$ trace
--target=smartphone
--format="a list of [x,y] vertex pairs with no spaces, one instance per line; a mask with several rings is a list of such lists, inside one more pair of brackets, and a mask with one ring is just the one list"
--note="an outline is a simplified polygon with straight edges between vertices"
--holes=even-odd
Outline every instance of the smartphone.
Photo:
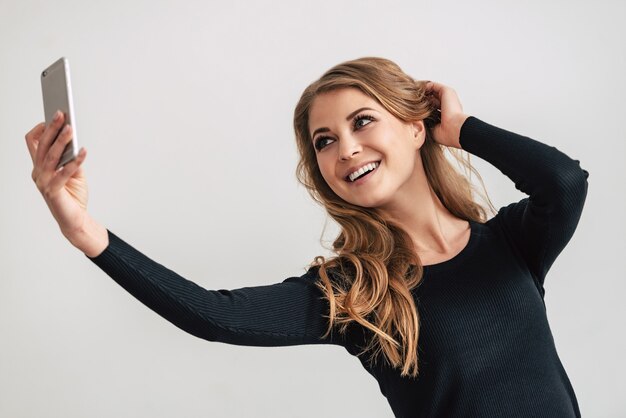
[[76,122],[72,97],[69,62],[67,58],[62,57],[41,72],[41,81],[46,127],[52,123],[54,115],[57,110],[61,110],[65,115],[64,124],[70,124],[72,128],[72,138],[71,142],[67,144],[56,168],[57,170],[76,158],[79,151],[77,136]]

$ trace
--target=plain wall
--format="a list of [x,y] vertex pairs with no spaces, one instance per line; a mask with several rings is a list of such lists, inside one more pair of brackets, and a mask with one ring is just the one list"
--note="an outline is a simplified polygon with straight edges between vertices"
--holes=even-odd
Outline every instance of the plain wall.
[[[626,413],[623,389],[625,340],[623,336],[625,277],[623,270],[626,231],[624,102],[626,65],[625,3],[620,1],[447,2],[313,1],[286,2],[196,1],[0,1],[0,417],[262,417],[392,417],[392,413],[375,380],[343,348],[330,346],[255,348],[207,342],[184,333],[134,299],[64,239],[31,178],[32,165],[23,135],[44,117],[38,76],[43,68],[63,55],[71,61],[78,137],[89,153],[84,164],[90,189],[89,211],[99,222],[150,257],[208,289],[227,289],[275,283],[302,273],[315,255],[328,253],[319,242],[327,217],[295,181],[296,152],[292,123],[293,109],[303,89],[333,64],[370,54],[392,59],[415,78],[435,80],[456,88],[466,112],[490,123],[550,144],[578,160],[590,174],[586,205],[576,233],[547,276],[545,301],[557,349],[575,390],[584,417],[619,417]],[[524,197],[501,172],[474,156],[473,160],[497,209]],[[330,222],[322,239],[329,245],[336,231]]]

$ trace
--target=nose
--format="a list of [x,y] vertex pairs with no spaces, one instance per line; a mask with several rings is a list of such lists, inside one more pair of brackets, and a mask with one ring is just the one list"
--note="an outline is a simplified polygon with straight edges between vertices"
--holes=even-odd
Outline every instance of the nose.
[[339,159],[343,161],[351,159],[353,156],[361,151],[362,147],[356,139],[350,135],[346,135],[340,139],[339,144]]

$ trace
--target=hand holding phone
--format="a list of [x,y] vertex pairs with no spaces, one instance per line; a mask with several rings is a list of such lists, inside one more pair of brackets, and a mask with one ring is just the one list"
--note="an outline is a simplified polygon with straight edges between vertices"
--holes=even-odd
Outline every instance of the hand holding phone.
[[[86,158],[86,150],[83,148],[63,164],[59,163],[75,139],[75,127],[71,125],[64,111],[58,112],[53,110],[46,114],[46,123],[40,123],[36,125],[27,133],[25,137],[29,152],[33,163],[32,178],[64,235],[74,244],[78,236],[84,236],[86,225],[92,224],[86,210],[87,206],[88,193],[87,182],[81,165]],[[67,108],[67,114],[72,115],[71,103]],[[52,73],[42,74],[42,79],[47,77]],[[47,96],[44,92],[44,103]],[[45,104],[46,109],[50,108]]]

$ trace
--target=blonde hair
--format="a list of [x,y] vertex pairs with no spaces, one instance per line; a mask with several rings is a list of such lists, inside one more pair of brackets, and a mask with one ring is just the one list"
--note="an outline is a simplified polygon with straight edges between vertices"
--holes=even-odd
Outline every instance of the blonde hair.
[[[415,377],[419,374],[418,359],[419,315],[411,292],[422,280],[423,268],[409,236],[398,224],[386,218],[374,208],[366,208],[348,203],[335,194],[322,177],[309,133],[309,113],[312,102],[320,94],[341,88],[356,88],[374,99],[395,117],[404,122],[424,121],[426,128],[426,138],[420,152],[429,185],[445,207],[456,217],[483,223],[488,218],[485,209],[473,200],[474,187],[469,179],[454,168],[443,152],[448,148],[433,141],[431,128],[438,123],[440,114],[425,92],[426,81],[415,80],[403,72],[398,65],[386,59],[373,57],[365,57],[335,65],[304,90],[294,112],[294,125],[299,156],[296,173],[299,182],[304,185],[313,199],[324,207],[341,228],[332,248],[337,256],[327,259],[318,255],[309,266],[319,267],[320,280],[317,284],[323,292],[330,306],[328,329],[325,338],[337,324],[343,334],[351,322],[356,322],[373,333],[366,346],[358,355],[371,351],[369,360],[375,362],[381,353],[392,367],[401,369],[401,375]],[[460,150],[448,149],[459,164],[482,180],[469,161],[459,157]],[[330,281],[329,273],[338,279]],[[489,201],[491,211],[495,210]]]

